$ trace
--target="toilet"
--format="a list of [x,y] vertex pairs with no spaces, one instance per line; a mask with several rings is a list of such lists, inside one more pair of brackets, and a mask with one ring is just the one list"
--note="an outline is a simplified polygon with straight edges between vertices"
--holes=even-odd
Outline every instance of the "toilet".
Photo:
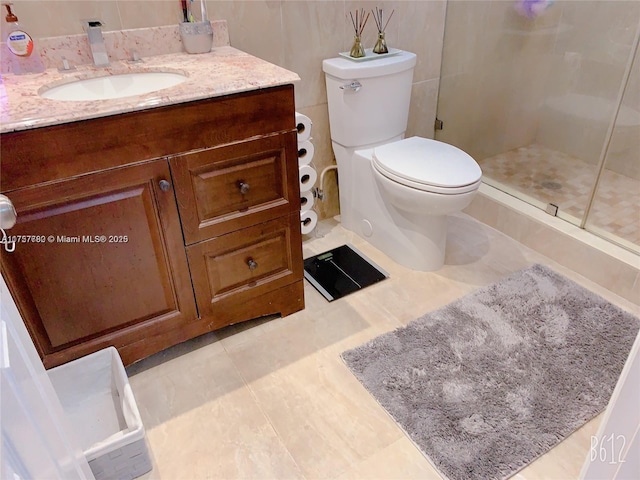
[[434,140],[418,137],[404,138],[407,125],[416,54],[401,51],[396,54],[368,60],[356,61],[341,57],[324,60],[331,138],[338,169],[341,221],[344,227],[356,233],[401,265],[419,271],[435,271],[444,265],[448,215],[461,211],[472,201],[481,183],[482,170],[472,157],[454,146]]

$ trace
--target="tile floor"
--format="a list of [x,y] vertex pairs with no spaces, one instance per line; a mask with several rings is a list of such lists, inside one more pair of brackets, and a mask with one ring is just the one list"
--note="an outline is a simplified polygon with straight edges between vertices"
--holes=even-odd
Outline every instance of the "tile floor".
[[[550,202],[560,206],[560,211],[576,218],[578,223],[582,218],[595,180],[596,165],[589,164],[571,155],[553,150],[538,144],[531,144],[478,161],[490,185],[492,180],[531,197],[545,205]],[[616,236],[640,248],[640,181],[606,169],[603,172],[594,204],[589,220],[589,225],[607,234]]]
[[[339,357],[340,353],[406,323],[419,316],[535,262],[544,263],[637,315],[640,309],[465,214],[450,218],[446,266],[436,273],[414,272],[398,265],[332,220],[319,223],[318,236],[304,241],[304,257],[347,243],[353,244],[390,273],[391,278],[330,304],[307,283],[305,287],[306,309],[285,318],[255,320],[220,330],[174,347],[128,367],[130,380],[147,432],[154,468],[144,479],[372,479],[383,478],[414,479],[440,479],[439,475],[386,413],[351,374]],[[600,415],[549,452],[515,476],[519,479],[576,479],[590,446],[590,436],[596,433]]]

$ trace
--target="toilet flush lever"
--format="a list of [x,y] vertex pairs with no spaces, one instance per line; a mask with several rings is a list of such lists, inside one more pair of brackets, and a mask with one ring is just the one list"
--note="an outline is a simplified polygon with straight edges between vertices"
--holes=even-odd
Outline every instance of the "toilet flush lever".
[[355,92],[359,91],[359,90],[362,86],[362,84],[357,80],[355,80],[351,82],[351,83],[340,86],[340,89],[347,90],[349,89]]

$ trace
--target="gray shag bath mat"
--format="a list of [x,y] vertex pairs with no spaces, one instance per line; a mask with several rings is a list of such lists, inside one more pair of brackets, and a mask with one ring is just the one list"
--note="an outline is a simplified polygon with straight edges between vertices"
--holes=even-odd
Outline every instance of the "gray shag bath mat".
[[639,319],[546,267],[535,265],[477,291],[341,355],[355,375],[404,430],[442,475],[452,480],[508,478],[560,442],[606,407],[640,326]]

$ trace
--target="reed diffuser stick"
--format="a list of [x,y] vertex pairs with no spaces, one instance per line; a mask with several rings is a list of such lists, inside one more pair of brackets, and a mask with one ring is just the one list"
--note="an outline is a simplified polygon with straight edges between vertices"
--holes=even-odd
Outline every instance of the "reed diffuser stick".
[[365,17],[365,12],[363,8],[355,11],[355,19],[354,16],[354,12],[350,12],[350,16],[352,25],[354,29],[355,36],[361,36],[364,29],[368,20],[370,15],[368,12]]
[[382,31],[381,18],[382,13],[382,9],[378,9],[378,7],[376,7],[375,13],[372,9],[372,13],[374,13],[374,20],[379,33],[383,32]]
[[376,11],[371,11],[374,15],[374,20],[378,29],[378,33],[385,33],[386,28],[392,16],[396,9],[393,9],[391,14],[388,18],[386,22],[384,22],[384,15],[383,10],[376,7]]
[[382,33],[384,33],[389,22],[395,11],[395,9],[394,9],[387,20],[387,22],[385,24],[383,30],[382,28]]

